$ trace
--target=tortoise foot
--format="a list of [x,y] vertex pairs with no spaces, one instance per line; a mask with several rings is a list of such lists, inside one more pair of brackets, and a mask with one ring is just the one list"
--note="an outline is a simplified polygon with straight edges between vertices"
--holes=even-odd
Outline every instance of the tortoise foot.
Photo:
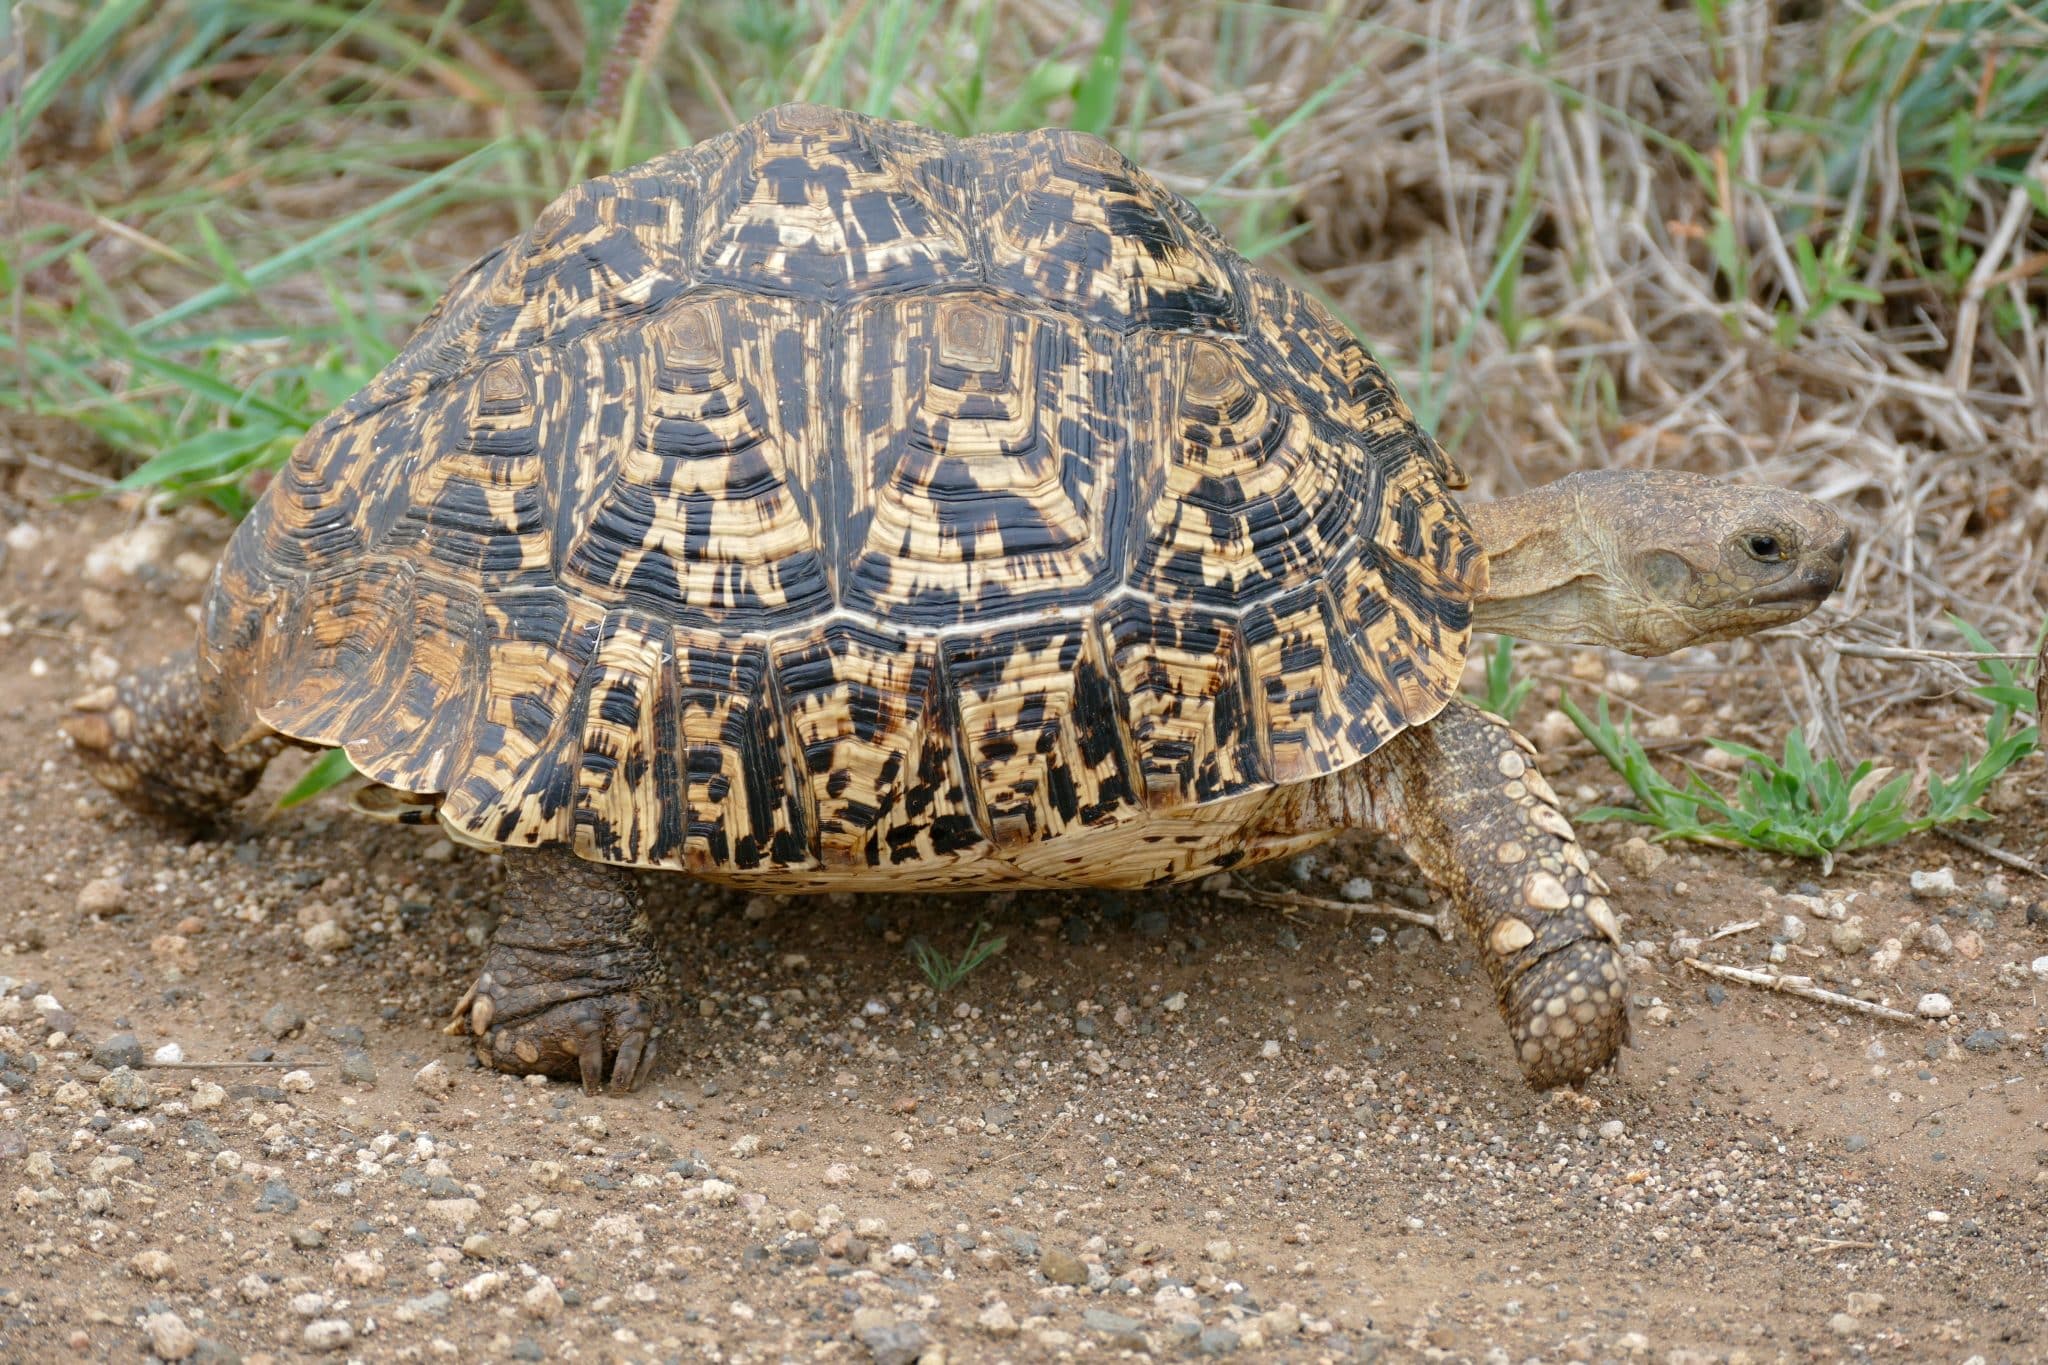
[[632,989],[614,989],[593,978],[537,978],[516,961],[487,967],[457,1005],[446,1031],[473,1036],[478,1057],[488,1067],[510,1074],[540,1074],[559,1078],[576,1077],[587,1094],[599,1094],[607,1080],[614,1095],[634,1091],[652,1070],[658,1026],[655,1013]]
[[506,852],[507,885],[501,917],[479,977],[456,1008],[447,1032],[471,1035],[481,1062],[504,1073],[578,1079],[586,1093],[597,1094],[606,1084],[615,1095],[633,1091],[650,1072],[666,1009],[666,978],[633,877],[622,869],[580,859],[566,848],[548,847]]

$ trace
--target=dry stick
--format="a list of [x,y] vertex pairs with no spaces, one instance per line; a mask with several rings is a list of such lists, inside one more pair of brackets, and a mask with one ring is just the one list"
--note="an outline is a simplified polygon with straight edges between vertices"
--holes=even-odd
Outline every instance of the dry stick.
[[1894,1008],[1831,991],[1813,984],[1813,977],[1706,963],[1692,957],[1686,957],[1685,964],[1701,973],[1803,998],[1896,1022],[1915,1023],[1916,1016]]
[[336,1063],[320,1061],[280,1062],[229,1061],[223,1062],[158,1062],[145,1060],[140,1069],[228,1070],[241,1069],[303,1069],[332,1067]]
[[1354,915],[1370,915],[1418,924],[1433,929],[1441,939],[1449,940],[1451,933],[1445,917],[1385,905],[1349,902],[1294,893],[1233,888],[1225,888],[1212,893],[1222,899],[1342,913],[1348,919]]
[[[2032,203],[2025,183],[2012,187],[1999,223],[1973,269],[1958,310],[1947,374],[1948,384],[1959,393],[1969,389],[1981,305],[2021,229],[2031,215]],[[2048,165],[2048,135],[2044,137],[2029,160],[2023,179],[2043,179],[2043,168]]]
[[1974,837],[1946,827],[1937,827],[1937,833],[1965,848],[2015,869],[2048,880],[2048,870],[2020,855],[2012,853]]

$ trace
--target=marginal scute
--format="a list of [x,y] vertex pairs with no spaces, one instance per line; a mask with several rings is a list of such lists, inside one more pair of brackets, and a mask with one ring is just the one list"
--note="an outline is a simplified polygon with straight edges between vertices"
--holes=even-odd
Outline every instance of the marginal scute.
[[1293,785],[1343,771],[1444,707],[1460,675],[1484,560],[1445,488],[1446,466],[1363,347],[1313,299],[1237,258],[1201,215],[1097,138],[1058,131],[959,139],[823,107],[787,106],[704,144],[577,186],[464,272],[382,373],[308,433],[228,548],[204,611],[200,674],[209,724],[229,744],[275,732],[346,750],[380,782],[440,798],[440,819],[468,839],[507,846],[570,845],[587,858],[796,890],[855,886],[1156,885],[1311,844],[1325,824],[1256,835]]

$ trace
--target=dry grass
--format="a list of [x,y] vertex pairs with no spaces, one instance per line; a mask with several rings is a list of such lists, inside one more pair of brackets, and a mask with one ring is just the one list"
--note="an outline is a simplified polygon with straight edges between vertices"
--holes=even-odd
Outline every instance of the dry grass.
[[[814,0],[773,10],[744,0],[511,0],[459,10],[395,0],[358,9],[185,0],[128,10],[38,104],[35,72],[72,52],[97,5],[45,0],[15,12],[16,61],[0,78],[32,97],[11,158],[9,285],[24,379],[10,405],[73,417],[134,458],[182,441],[218,442],[262,415],[248,394],[277,407],[264,459],[360,375],[457,267],[570,179],[718,129],[784,97],[808,96],[967,130],[1060,121],[1096,126],[1218,218],[1240,244],[1319,291],[1370,340],[1484,491],[1509,489],[1587,464],[1683,467],[1799,486],[1843,506],[1863,532],[1850,586],[1815,623],[1681,667],[1718,680],[1735,667],[1841,752],[1883,749],[1871,728],[1901,701],[1953,693],[1970,677],[1945,612],[1975,620],[2002,649],[2027,649],[2048,602],[2048,325],[2048,4],[1699,3],[1688,7],[1404,0],[1300,10],[1251,4],[1115,4],[1053,0],[944,5],[925,0]],[[230,505],[246,471],[232,461],[198,483]],[[219,380],[214,394],[166,366]],[[326,229],[322,250],[291,252]]]

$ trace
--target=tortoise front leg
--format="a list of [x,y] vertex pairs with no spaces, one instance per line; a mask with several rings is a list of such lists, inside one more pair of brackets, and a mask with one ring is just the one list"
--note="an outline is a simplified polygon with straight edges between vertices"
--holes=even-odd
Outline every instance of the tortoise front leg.
[[210,830],[257,784],[267,763],[283,745],[271,734],[227,752],[214,742],[202,705],[200,681],[193,654],[187,650],[154,669],[130,675],[73,703],[74,714],[62,724],[89,775],[126,805],[158,820],[189,829]]
[[507,1073],[579,1078],[586,1093],[597,1094],[609,1059],[612,1093],[633,1091],[650,1072],[665,1013],[667,979],[635,881],[626,869],[583,860],[564,847],[504,850],[507,883],[500,920],[487,951],[483,970],[455,1009],[447,1033],[473,1035],[478,1057],[488,1066]]
[[1553,792],[1528,759],[1535,751],[1503,721],[1456,700],[1432,724],[1406,731],[1386,746],[1389,764],[1367,764],[1378,810],[1423,872],[1449,893],[1486,969],[1527,1079],[1540,1090],[1580,1081],[1610,1062],[1629,1036],[1628,986],[1619,949],[1619,924]]

